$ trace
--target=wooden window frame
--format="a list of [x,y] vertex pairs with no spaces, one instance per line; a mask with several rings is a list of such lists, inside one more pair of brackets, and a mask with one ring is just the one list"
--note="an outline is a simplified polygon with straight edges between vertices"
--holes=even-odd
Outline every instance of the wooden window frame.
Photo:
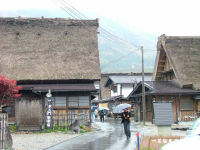
[[185,100],[180,100],[180,110],[183,111],[194,111],[194,101],[192,100],[187,99],[187,100],[192,102],[192,108],[181,108],[181,105],[182,101],[187,101]]

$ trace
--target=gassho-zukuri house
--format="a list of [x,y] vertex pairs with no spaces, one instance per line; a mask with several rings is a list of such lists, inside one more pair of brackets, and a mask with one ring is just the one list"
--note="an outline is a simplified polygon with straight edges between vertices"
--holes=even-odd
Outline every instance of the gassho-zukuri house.
[[96,94],[96,90],[95,85],[99,84],[100,78],[100,70],[97,33],[98,24],[98,20],[76,20],[60,18],[0,18],[0,74],[10,79],[17,80],[17,84],[22,86],[21,92],[22,96],[15,104],[12,108],[9,114],[10,121],[15,121],[20,130],[39,129],[44,122],[45,111],[47,103],[46,98],[46,94],[50,89],[53,99],[53,112],[55,113],[68,113],[67,112],[88,114],[88,120],[90,120],[90,112],[91,100]]
[[[145,81],[146,101],[146,121],[153,121],[154,117],[153,110],[153,102],[172,102],[173,118],[174,122],[176,123],[180,121],[188,121],[193,120],[199,117],[200,109],[200,58],[200,37],[189,37],[169,36],[163,35],[159,37],[157,45],[157,55],[153,75],[153,81]],[[143,120],[142,116],[143,112],[142,105],[142,83],[140,82],[127,98],[132,101],[136,104],[135,115],[136,121],[141,121]]]

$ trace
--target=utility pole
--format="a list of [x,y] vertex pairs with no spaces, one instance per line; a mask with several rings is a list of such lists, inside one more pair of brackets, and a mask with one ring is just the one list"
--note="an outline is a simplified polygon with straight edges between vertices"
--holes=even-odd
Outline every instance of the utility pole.
[[143,108],[142,106],[143,110],[143,125],[145,125],[146,117],[146,106],[145,97],[145,93],[144,78],[144,61],[143,50],[143,46],[141,47],[142,59],[142,102]]

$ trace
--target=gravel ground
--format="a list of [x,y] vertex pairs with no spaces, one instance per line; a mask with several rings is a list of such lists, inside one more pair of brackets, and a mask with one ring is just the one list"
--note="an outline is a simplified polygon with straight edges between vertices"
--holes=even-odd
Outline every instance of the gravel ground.
[[[41,150],[49,147],[79,135],[80,134],[69,134],[57,132],[58,133],[40,133],[36,134],[30,133],[26,134],[24,133],[12,133],[13,143],[13,148],[16,150]],[[146,123],[146,126],[144,126],[140,123],[135,123],[131,129],[132,130],[136,132],[138,131],[144,136],[153,135],[157,135],[157,128],[156,126],[151,124],[152,123]],[[176,130],[172,130],[172,135],[175,136],[185,136],[186,131]],[[192,124],[190,123],[183,123],[176,125],[172,125],[173,128],[188,127]],[[98,128],[94,123],[93,126],[94,128]]]
[[43,149],[51,146],[64,141],[68,139],[72,138],[79,135],[80,134],[74,134],[56,133],[40,133],[36,134],[30,133],[26,134],[22,133],[12,133],[13,143],[13,148],[16,150],[41,150]]

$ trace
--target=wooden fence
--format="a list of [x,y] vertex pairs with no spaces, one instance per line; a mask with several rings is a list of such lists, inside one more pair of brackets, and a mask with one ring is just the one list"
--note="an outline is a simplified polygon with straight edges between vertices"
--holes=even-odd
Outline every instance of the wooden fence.
[[[142,149],[149,150],[153,150],[151,149],[159,150],[162,146],[166,144],[180,139],[184,137],[181,136],[147,136],[140,138],[140,148],[139,146],[140,149],[144,150]],[[138,148],[137,146],[135,149],[135,150],[139,149]]]
[[8,115],[3,113],[0,113],[0,149],[8,149],[12,147],[12,139],[8,125]]
[[185,111],[187,112],[181,111],[180,114],[181,121],[193,121],[197,119],[198,118],[197,113],[193,112],[189,112]]
[[78,124],[80,125],[81,124],[85,124],[89,122],[89,116],[88,114],[80,113],[79,114],[73,113],[53,113],[53,125],[59,127],[68,128],[66,129],[71,129]]

